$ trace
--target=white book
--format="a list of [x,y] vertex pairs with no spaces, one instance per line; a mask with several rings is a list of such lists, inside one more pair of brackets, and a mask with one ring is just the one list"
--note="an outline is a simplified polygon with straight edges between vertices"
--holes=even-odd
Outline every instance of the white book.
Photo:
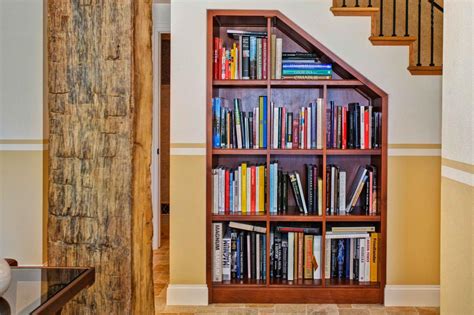
[[368,114],[369,118],[368,125],[368,140],[369,142],[367,146],[368,149],[372,149],[373,145],[372,144],[372,112],[373,106],[369,105],[371,106],[368,106]]
[[313,254],[317,264],[317,268],[314,270],[313,275],[313,279],[322,279],[321,274],[322,263],[321,258],[321,245],[322,247],[321,240],[322,239],[321,235],[314,235],[313,248]]
[[354,272],[353,267],[354,257],[355,243],[355,239],[350,239],[350,253],[349,257],[350,261],[349,260],[350,268],[350,280],[353,280],[354,278]]
[[251,209],[251,168],[249,165],[247,168],[246,182],[247,180],[246,189],[246,196],[247,212],[250,213]]
[[260,234],[257,233],[256,236],[256,251],[255,249],[256,255],[256,279],[259,280],[261,279],[260,274]]
[[322,197],[323,199],[322,192],[322,178],[319,178],[318,176],[318,215],[321,216],[322,216]]
[[326,239],[337,239],[356,238],[364,238],[369,237],[369,234],[367,233],[338,233],[326,232]]
[[275,79],[281,79],[282,77],[282,38],[276,38],[276,52],[275,73]]
[[339,174],[339,214],[341,215],[345,215],[346,201],[346,172],[344,171],[340,171]]
[[260,189],[259,188],[260,181],[259,170],[261,166],[257,166],[256,168],[255,177],[256,177],[255,184],[256,182],[255,188],[256,186],[255,193],[255,208],[256,212],[258,212],[260,211],[259,204],[259,197],[260,199],[259,193]]
[[273,109],[273,147],[274,149],[278,149],[278,109],[279,108],[275,107]]
[[323,144],[322,137],[323,132],[322,129],[322,125],[323,105],[323,100],[322,98],[318,98],[317,101],[317,149],[322,149],[322,142]]
[[213,269],[212,278],[214,282],[222,282],[222,242],[222,235],[223,223],[213,223],[212,228],[212,238],[213,242],[212,246],[213,254]]
[[229,221],[229,227],[231,228],[253,232],[262,233],[266,233],[266,227],[256,226],[257,225],[252,225],[245,223],[231,221],[230,223]]
[[224,212],[225,200],[225,171],[223,168],[219,168],[219,203],[218,210],[220,213]]
[[353,183],[351,196],[349,202],[346,207],[346,212],[351,212],[353,207],[356,203],[361,191],[366,178],[367,170],[366,168],[360,167],[354,181],[358,181]]
[[330,275],[331,265],[331,240],[326,237],[325,242],[325,269],[324,271],[325,275],[325,279],[330,279],[331,273]]
[[302,204],[304,212],[304,214],[308,214],[308,212],[305,199],[304,192],[302,186],[301,180],[298,172],[295,172],[297,180],[298,188],[300,192]]
[[254,124],[255,136],[254,147],[255,149],[259,149],[260,145],[259,140],[260,139],[259,136],[259,108],[257,107],[253,110],[255,111],[254,116]]
[[250,256],[251,258],[251,238],[250,234],[248,234],[246,235],[247,247],[247,278],[250,279],[251,279],[251,271],[252,266]]
[[278,163],[274,163],[273,166],[274,171],[273,174],[274,174],[273,179],[274,194],[273,195],[273,213],[277,213],[277,205],[278,185]]
[[366,262],[365,269],[365,277],[366,281],[370,281],[370,237],[368,237],[364,240],[366,245],[365,248],[365,264]]
[[365,249],[366,243],[363,237],[359,241],[359,281],[363,282],[366,281],[365,274]]
[[360,145],[361,149],[365,149],[366,147],[365,148],[364,130],[364,116],[365,106],[360,106]]
[[311,115],[311,107],[307,107],[306,109],[307,117],[307,121],[305,126],[306,128],[306,132],[307,136],[306,141],[306,149],[311,149],[311,142],[312,138],[311,133],[311,126],[312,122]]
[[336,169],[333,165],[331,168],[331,181],[330,200],[330,214],[333,215],[335,214],[335,198],[336,198],[335,194],[336,176]]
[[218,191],[219,184],[218,180],[219,180],[218,174],[218,170],[216,169],[212,169],[213,190],[213,208],[212,210],[213,214],[218,214],[218,198],[219,200]]
[[222,281],[231,280],[231,234],[227,232],[223,238],[222,249]]
[[287,280],[289,281],[293,281],[294,279],[294,232],[289,232],[288,235],[288,251],[287,276]]
[[349,233],[353,232],[357,233],[364,232],[375,232],[375,226],[341,226],[339,227],[333,227],[331,228],[331,232],[336,233]]
[[242,195],[241,175],[242,172],[241,167],[242,166],[239,166],[237,172],[238,173],[237,176],[238,183],[237,184],[237,205],[237,211],[240,212],[242,211],[241,205]]

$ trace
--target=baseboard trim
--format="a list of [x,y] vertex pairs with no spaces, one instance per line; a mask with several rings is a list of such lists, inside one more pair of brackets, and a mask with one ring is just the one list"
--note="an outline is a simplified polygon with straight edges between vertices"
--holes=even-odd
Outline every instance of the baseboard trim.
[[179,284],[169,284],[167,290],[167,305],[208,305],[208,289],[207,285],[195,284],[187,284],[183,285]]
[[385,285],[385,306],[399,306],[440,307],[440,285]]

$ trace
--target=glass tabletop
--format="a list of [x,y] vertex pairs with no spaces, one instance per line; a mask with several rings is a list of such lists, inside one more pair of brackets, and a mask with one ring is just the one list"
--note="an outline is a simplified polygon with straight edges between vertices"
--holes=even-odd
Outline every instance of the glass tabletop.
[[12,279],[9,288],[0,299],[0,314],[29,314],[47,301],[71,283],[87,269],[71,268],[17,268],[13,267],[11,270]]

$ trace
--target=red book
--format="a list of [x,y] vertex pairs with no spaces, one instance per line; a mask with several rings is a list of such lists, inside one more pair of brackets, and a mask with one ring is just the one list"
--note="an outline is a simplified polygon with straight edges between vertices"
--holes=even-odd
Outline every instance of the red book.
[[286,109],[284,106],[282,109],[282,113],[281,130],[281,148],[284,149],[286,148],[286,113]]
[[[230,73],[229,68],[230,70],[230,64],[229,59],[226,58],[225,61],[225,80],[230,79]],[[228,54],[224,53],[225,56]]]
[[365,110],[364,115],[364,139],[365,147],[366,149],[370,149],[369,146],[369,114],[368,110]]
[[267,78],[267,66],[268,62],[267,57],[268,50],[267,43],[267,38],[262,38],[262,76],[265,81]]
[[256,211],[256,166],[252,166],[251,169],[251,198],[250,207],[251,207],[250,211],[251,213],[255,213]]
[[219,68],[218,64],[219,60],[219,45],[220,41],[218,37],[215,37],[214,40],[214,50],[213,69],[213,77],[215,80],[219,79]]
[[342,109],[342,149],[346,149],[347,147],[347,109],[348,108],[344,107]]
[[[225,49],[221,44],[220,49],[220,60],[219,64],[220,66],[219,71],[221,79],[224,80],[226,77],[225,72],[225,62],[226,60]],[[222,45],[222,40],[221,43]]]
[[298,149],[298,148],[299,140],[298,142],[299,136],[299,122],[298,118],[294,118],[292,126],[293,126],[292,143],[292,149]]
[[224,209],[226,213],[230,211],[230,196],[229,194],[230,182],[229,178],[230,174],[229,170],[226,170],[225,173],[225,209]]

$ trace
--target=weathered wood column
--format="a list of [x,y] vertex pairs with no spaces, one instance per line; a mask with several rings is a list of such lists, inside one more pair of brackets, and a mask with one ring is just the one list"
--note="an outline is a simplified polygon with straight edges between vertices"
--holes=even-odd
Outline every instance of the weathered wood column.
[[48,100],[50,137],[49,167],[48,262],[49,266],[96,266],[96,284],[68,305],[65,314],[153,314],[152,239],[150,178],[152,118],[151,0],[48,0]]

